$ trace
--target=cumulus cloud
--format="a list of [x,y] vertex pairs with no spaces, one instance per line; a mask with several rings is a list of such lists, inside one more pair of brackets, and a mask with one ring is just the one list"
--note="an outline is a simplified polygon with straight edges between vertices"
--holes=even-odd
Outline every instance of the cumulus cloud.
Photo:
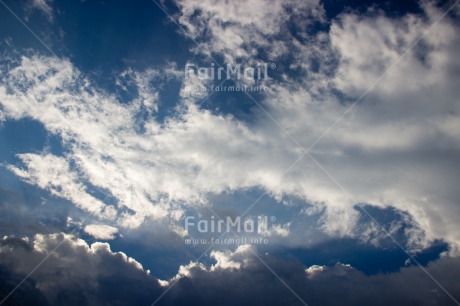
[[[14,301],[23,302],[31,297],[43,305],[65,305],[136,304],[151,304],[164,293],[157,305],[198,304],[234,305],[238,304],[303,305],[285,286],[290,287],[300,298],[310,305],[405,305],[413,303],[419,305],[448,305],[453,303],[450,297],[421,270],[414,266],[402,268],[396,272],[368,276],[347,264],[340,263],[330,266],[315,265],[307,267],[299,263],[286,261],[268,254],[260,255],[254,246],[242,245],[232,252],[212,252],[211,256],[216,262],[209,266],[195,261],[180,267],[177,274],[168,281],[158,280],[143,269],[141,264],[123,253],[111,251],[109,244],[97,242],[89,245],[84,241],[69,235],[60,234],[44,235],[38,234],[31,240],[7,237],[0,240],[0,283],[3,288],[11,288],[63,239],[63,244],[52,253],[48,259],[12,297]],[[444,256],[426,266],[427,271],[457,300],[460,296],[460,287],[456,281],[460,266],[457,258]],[[264,261],[283,280],[284,284],[260,261]],[[26,290],[28,294],[21,294],[21,290]]]
[[33,274],[32,278],[28,281],[33,290],[28,290],[28,285],[12,295],[13,300],[23,302],[21,290],[26,290],[26,296],[35,295],[38,301],[43,300],[50,305],[82,305],[98,305],[106,303],[116,304],[120,301],[149,304],[159,293],[159,283],[145,271],[140,263],[121,252],[111,252],[109,244],[97,242],[90,245],[74,236],[57,233],[59,234],[44,235],[38,234],[31,240],[9,237],[3,238],[0,242],[0,267],[9,273],[1,277],[2,289],[10,288],[10,290],[44,258],[51,250],[55,250],[44,263]]
[[[260,257],[303,301],[310,305],[405,305],[409,304],[426,305],[448,305],[455,302],[421,270],[415,266],[403,268],[394,273],[379,274],[368,276],[357,270],[348,264],[338,263],[332,266],[320,266],[316,265],[305,267],[299,263],[287,262],[267,254]],[[239,303],[277,305],[281,304],[296,305],[303,305],[266,267],[254,254],[257,250],[250,246],[242,246],[234,252],[220,253],[214,253],[214,259],[218,262],[209,268],[201,264],[194,262],[182,267],[175,279],[176,283],[171,290],[171,294],[176,296],[177,300],[185,302],[190,296],[199,303],[216,303],[224,305],[233,305]],[[443,257],[437,261],[430,263],[427,269],[456,300],[460,297],[460,288],[455,281],[459,266],[457,258]],[[252,252],[247,249],[252,248]]]

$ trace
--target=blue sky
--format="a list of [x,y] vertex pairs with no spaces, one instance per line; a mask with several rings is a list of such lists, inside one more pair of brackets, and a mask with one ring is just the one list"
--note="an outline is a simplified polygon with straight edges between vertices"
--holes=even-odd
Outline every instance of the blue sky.
[[[459,205],[460,109],[458,101],[460,73],[459,3],[452,1],[377,1],[293,0],[209,1],[187,0],[161,1],[52,1],[48,0],[4,1],[0,3],[0,224],[0,304],[51,305],[208,305],[259,304],[280,305],[459,305]],[[241,76],[247,71],[266,68],[266,76],[259,78]],[[224,73],[226,80],[209,73],[240,68],[242,75]],[[211,229],[211,223],[233,224],[230,231]],[[207,71],[209,78],[200,77],[200,71]]]

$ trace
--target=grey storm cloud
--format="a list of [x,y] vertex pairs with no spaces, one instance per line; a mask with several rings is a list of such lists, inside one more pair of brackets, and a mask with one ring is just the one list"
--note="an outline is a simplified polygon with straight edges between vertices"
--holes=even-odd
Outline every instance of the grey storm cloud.
[[[301,299],[309,305],[454,305],[453,301],[426,273],[416,266],[402,268],[397,272],[366,275],[349,265],[341,263],[330,266],[313,265],[309,267],[297,262],[287,261],[268,254],[262,255],[252,246],[244,245],[231,252],[210,252],[216,263],[208,267],[196,261],[180,267],[178,274],[168,281],[158,280],[133,259],[120,252],[112,252],[108,243],[95,243],[90,245],[70,235],[51,234],[47,235],[38,235],[31,241],[18,238],[3,238],[0,248],[1,286],[3,292],[7,292],[46,255],[45,249],[53,249],[62,238],[64,242],[13,296],[11,301],[29,302],[25,304],[76,305],[149,305],[164,293],[156,305],[302,305]],[[453,298],[460,299],[460,284],[456,281],[460,272],[459,259],[445,255],[427,265],[426,269]],[[290,290],[296,293],[300,299],[295,296]],[[267,264],[272,270],[267,269]]]

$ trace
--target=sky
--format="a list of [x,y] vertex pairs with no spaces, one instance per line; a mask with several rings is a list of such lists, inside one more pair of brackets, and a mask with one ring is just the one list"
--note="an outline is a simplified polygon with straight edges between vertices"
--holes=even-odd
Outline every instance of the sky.
[[190,0],[116,1],[0,0],[0,305],[460,305],[460,170],[460,1],[218,0]]

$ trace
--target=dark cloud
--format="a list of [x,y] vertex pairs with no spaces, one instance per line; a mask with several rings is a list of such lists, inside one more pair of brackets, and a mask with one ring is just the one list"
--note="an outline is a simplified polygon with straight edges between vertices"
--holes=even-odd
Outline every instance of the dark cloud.
[[[122,253],[112,252],[108,244],[98,243],[88,246],[85,242],[74,237],[53,234],[45,236],[37,235],[32,242],[17,238],[6,238],[1,241],[1,287],[3,296],[46,255],[45,250],[53,249],[62,238],[66,240],[33,275],[13,295],[10,304],[31,305],[147,305],[153,303],[168,287],[159,285],[158,280],[146,272],[136,261]],[[307,267],[299,263],[285,261],[266,253],[260,258],[294,291],[309,305],[455,305],[449,296],[420,268],[413,266],[401,269],[397,272],[368,276],[349,265],[338,263],[331,267],[319,266]],[[254,254],[258,250],[242,247],[234,252],[215,252],[210,255],[218,262],[209,268],[195,262],[180,268],[177,276],[170,283],[171,289],[159,300],[158,305],[303,305]],[[460,259],[446,256],[426,266],[427,271],[455,298],[460,299],[460,285],[456,280],[460,270]]]
[[18,238],[9,238],[1,240],[0,255],[0,266],[2,270],[0,285],[4,294],[9,291],[46,256],[47,251],[54,249],[61,239],[65,239],[64,243],[54,252],[12,296],[12,300],[21,305],[126,305],[142,305],[151,303],[160,293],[161,289],[156,279],[146,273],[137,262],[122,253],[115,253],[111,251],[108,244],[97,243],[89,246],[83,241],[70,236],[53,234],[44,236],[37,235],[31,243]]
[[[418,267],[401,268],[400,272],[368,276],[350,266],[339,263],[332,267],[313,267],[306,271],[304,266],[290,262],[285,262],[266,254],[262,259],[309,305],[455,305],[448,295],[444,292]],[[181,305],[189,294],[201,304],[237,305],[235,304],[259,305],[303,305],[258,259],[251,256],[246,264],[239,270],[217,269],[213,271],[206,271],[196,267],[191,269],[189,277],[181,279],[173,289],[171,294]],[[458,300],[460,296],[460,287],[456,279],[460,270],[459,259],[446,257],[430,264],[427,268],[428,272],[443,285],[446,290]]]

